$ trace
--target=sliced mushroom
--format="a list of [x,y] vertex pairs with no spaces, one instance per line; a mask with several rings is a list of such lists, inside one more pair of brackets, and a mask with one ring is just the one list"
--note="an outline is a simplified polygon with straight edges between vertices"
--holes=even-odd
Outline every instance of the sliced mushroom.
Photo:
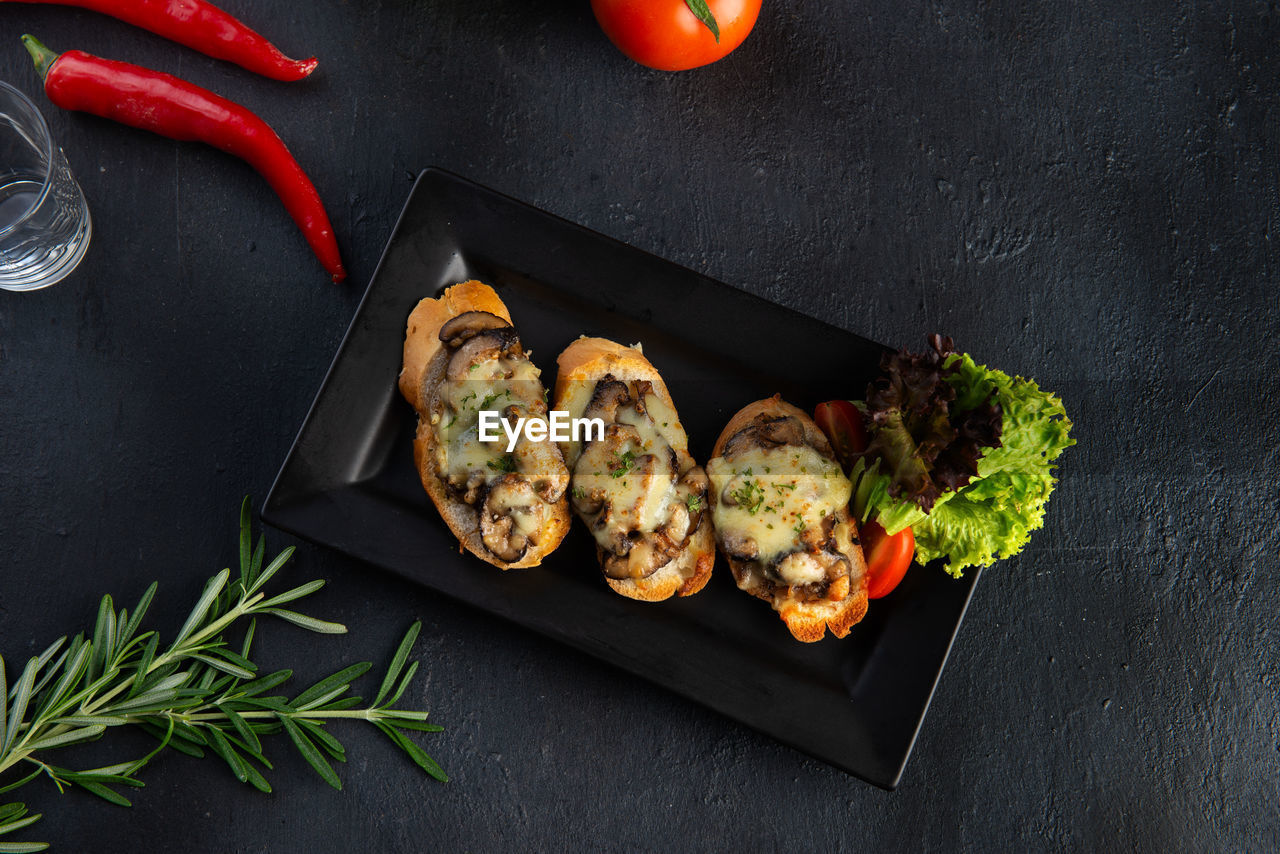
[[686,504],[676,502],[670,509],[670,516],[659,530],[669,540],[679,548],[687,540],[693,529],[691,515]]
[[488,550],[503,561],[514,562],[522,558],[530,543],[530,534],[538,528],[541,503],[526,480],[508,473],[492,485],[479,512],[482,541]]
[[520,348],[520,339],[514,328],[508,327],[500,329],[490,329],[478,332],[465,339],[450,356],[445,375],[449,381],[460,382],[469,378],[473,367],[487,361],[497,359],[507,352]]
[[731,532],[722,532],[721,537],[721,545],[727,556],[742,561],[753,561],[759,557],[759,546],[752,537]]
[[727,441],[722,452],[722,456],[729,458],[752,448],[762,448],[766,449],[789,445],[803,445],[805,441],[804,426],[799,419],[789,415],[775,417],[759,416]]
[[494,314],[482,311],[468,311],[453,317],[442,326],[437,337],[448,346],[452,348],[458,347],[461,343],[479,332],[492,329],[511,328],[511,324]]
[[646,398],[653,393],[651,382],[643,380],[638,380],[633,383],[634,391],[634,402],[633,406],[636,412],[642,415],[646,414],[647,408]]
[[626,384],[616,380],[611,374],[607,374],[596,384],[592,397],[583,413],[583,418],[600,418],[608,425],[616,421],[618,408],[632,401],[630,392]]
[[451,492],[462,497],[463,502],[469,505],[474,505],[479,498],[487,479],[483,472],[473,470],[465,472],[454,472],[448,476],[447,483]]
[[586,489],[579,487],[573,492],[573,504],[576,511],[584,517],[594,517],[602,511],[604,504],[605,494],[603,490],[599,488]]
[[673,548],[671,542],[660,533],[652,533],[638,536],[633,532],[634,539],[625,554],[609,553],[601,565],[606,576],[615,579],[635,579],[648,577],[670,562],[679,549]]
[[[522,431],[512,454],[516,468],[533,486],[534,491],[544,500],[550,503],[558,501],[569,486],[570,476],[563,466],[563,460],[557,447],[551,441],[532,441]],[[520,417],[525,417],[528,413],[519,407],[508,407],[508,418],[513,423]]]

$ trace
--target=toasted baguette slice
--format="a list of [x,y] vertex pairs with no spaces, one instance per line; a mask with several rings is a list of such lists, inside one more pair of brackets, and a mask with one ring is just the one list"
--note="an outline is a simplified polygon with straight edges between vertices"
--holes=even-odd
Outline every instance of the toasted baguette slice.
[[[547,418],[542,387],[510,323],[510,313],[492,288],[474,280],[449,287],[439,297],[420,300],[408,319],[398,388],[419,415],[413,457],[425,490],[459,543],[474,555],[504,570],[536,566],[560,544],[571,523],[566,495],[568,477],[559,448],[552,442],[521,444],[511,456],[502,454],[505,441],[485,445],[474,439],[466,446],[450,444],[449,435],[465,441],[468,418],[475,420],[477,401],[489,399],[487,394],[471,394],[469,406],[458,405],[464,383],[476,390],[514,388],[515,392],[501,398],[520,407],[520,414]],[[492,348],[476,366],[475,379],[465,376],[449,380],[448,369],[452,356],[478,334],[501,334],[504,345],[499,352]],[[481,331],[456,333],[449,343],[441,339],[441,332],[450,321],[472,312]],[[503,380],[498,358],[518,366],[521,381]],[[464,457],[479,461],[468,472],[457,469]],[[496,465],[481,465],[487,458]]]
[[[592,469],[590,443],[571,440],[560,444],[571,473],[581,459],[584,466],[571,477],[572,505],[596,537],[598,557],[608,585],[623,596],[644,601],[660,601],[675,595],[690,596],[702,589],[710,578],[715,558],[714,538],[706,498],[706,478],[688,451],[688,439],[676,413],[674,402],[661,376],[637,346],[627,347],[606,339],[583,337],[573,343],[560,354],[552,409],[567,412],[571,418],[581,418],[590,408],[600,382],[610,379],[627,386],[634,402],[637,389],[647,390],[640,396],[642,408],[648,412],[649,423],[638,436],[648,439],[650,449],[628,444],[642,460],[636,471],[599,475]],[[660,467],[676,495],[668,501],[684,501],[683,507],[670,512],[698,516],[691,532],[684,528],[688,538],[668,562],[642,577],[612,577],[626,561],[613,549],[600,544],[610,536],[592,525],[598,514],[588,513],[592,499],[587,493],[597,488],[608,494],[627,485],[629,478],[640,476],[646,450],[660,450],[670,446],[670,462]],[[632,402],[631,412],[639,415]]]
[[842,639],[866,613],[868,603],[865,561],[847,507],[851,486],[835,460],[828,440],[805,412],[775,397],[751,403],[734,415],[718,438],[707,466],[717,542],[729,563],[739,588],[772,604],[796,639],[806,642],[820,641],[828,630]]

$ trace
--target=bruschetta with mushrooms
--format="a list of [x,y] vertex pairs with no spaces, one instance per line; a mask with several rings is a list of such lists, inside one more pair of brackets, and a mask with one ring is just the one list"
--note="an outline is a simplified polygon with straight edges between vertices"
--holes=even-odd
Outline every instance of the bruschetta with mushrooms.
[[587,420],[583,432],[560,445],[571,474],[570,504],[594,537],[605,582],[616,592],[637,600],[654,601],[697,593],[708,581],[714,564],[715,547],[707,498],[708,479],[688,451],[688,439],[663,379],[637,346],[630,348],[606,339],[582,337],[559,354],[553,409],[567,412],[570,418]]
[[476,556],[502,569],[536,566],[558,546],[571,524],[566,493],[570,477],[559,448],[552,440],[534,441],[521,432],[508,452],[509,438],[501,429],[495,442],[481,440],[480,413],[495,412],[512,424],[522,417],[548,418],[539,369],[529,360],[507,309],[493,289],[475,280],[448,287],[438,298],[423,299],[409,315],[398,387],[419,415],[414,448],[415,463],[426,492],[461,545]]
[[731,419],[718,438],[706,468],[711,485],[710,504],[717,543],[727,560],[739,588],[771,604],[797,639],[808,643],[822,639],[828,629],[837,637],[845,637],[866,612],[868,602],[866,569],[855,526],[847,511],[852,487],[835,459],[829,442],[806,413],[776,397],[748,404]]

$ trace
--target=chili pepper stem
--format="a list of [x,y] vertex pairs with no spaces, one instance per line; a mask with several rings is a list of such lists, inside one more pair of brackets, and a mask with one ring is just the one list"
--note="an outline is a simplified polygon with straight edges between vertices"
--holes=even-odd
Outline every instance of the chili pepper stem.
[[49,49],[33,36],[25,33],[20,39],[32,58],[39,76],[43,82],[54,61],[58,59],[60,55]]

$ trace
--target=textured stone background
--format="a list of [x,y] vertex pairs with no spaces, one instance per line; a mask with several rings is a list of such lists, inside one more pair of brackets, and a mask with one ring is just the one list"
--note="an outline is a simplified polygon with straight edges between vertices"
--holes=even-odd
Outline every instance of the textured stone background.
[[[261,626],[262,663],[317,677],[351,660],[384,658],[412,619],[424,620],[423,675],[408,699],[449,727],[427,745],[455,778],[445,787],[424,778],[379,737],[348,727],[344,794],[330,790],[281,744],[271,797],[240,786],[219,763],[171,756],[153,765],[131,811],[33,784],[21,796],[47,817],[31,834],[65,852],[575,849],[903,849],[1010,848],[1264,850],[1280,846],[1280,719],[1276,574],[1280,460],[1276,222],[1279,3],[1254,0],[1036,3],[1013,0],[767,0],[754,34],[729,60],[674,76],[625,61],[598,32],[585,1],[227,3],[290,52],[323,59],[313,81],[275,84],[86,11],[5,4],[0,13],[0,78],[40,94],[17,34],[175,72],[256,109],[279,130],[326,198],[353,280],[331,287],[263,181],[224,154],[44,107],[95,214],[94,245],[75,277],[42,293],[0,295],[0,645],[11,665],[92,616],[102,591],[131,601],[155,577],[175,622],[206,576],[233,560],[236,507],[246,492],[262,500],[328,366],[418,169],[436,164],[674,261],[896,347],[944,330],[982,361],[1036,378],[1065,397],[1080,445],[1066,453],[1046,525],[1023,555],[994,567],[979,586],[899,790],[889,795],[593,660],[345,558],[302,544],[295,573],[332,579],[311,610],[351,625],[351,635],[321,641],[284,625]],[[101,749],[131,757],[142,742]]]

